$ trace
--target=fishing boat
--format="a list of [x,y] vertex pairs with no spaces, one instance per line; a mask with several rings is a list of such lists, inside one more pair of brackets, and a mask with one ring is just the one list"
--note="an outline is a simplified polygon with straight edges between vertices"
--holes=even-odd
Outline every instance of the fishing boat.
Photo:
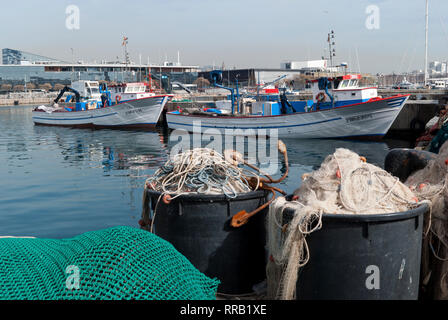
[[[109,89],[106,84],[100,84],[96,81],[79,80],[72,82],[71,87],[65,86],[51,105],[46,105],[36,107],[32,112],[32,119],[35,124],[44,125],[98,128],[152,128],[156,126],[162,111],[166,103],[169,99],[171,95],[157,95],[151,92],[145,92],[146,87],[144,83],[132,83],[113,86]],[[62,98],[67,91],[73,93],[68,95],[63,100]]]
[[180,110],[166,113],[166,118],[169,129],[182,129],[192,132],[205,132],[209,129],[216,129],[223,133],[249,135],[247,130],[270,129],[277,129],[279,137],[301,138],[305,139],[316,138],[367,138],[375,140],[380,139],[386,134],[408,99],[410,95],[399,95],[383,98],[378,96],[376,87],[360,87],[361,74],[339,76],[332,78],[320,78],[310,82],[313,96],[313,100],[303,101],[288,101],[284,90],[277,101],[258,101],[252,104],[251,113],[245,113],[245,108],[239,108],[238,102],[234,103],[234,95],[232,91],[232,111],[228,114],[219,111],[213,112],[187,112]]

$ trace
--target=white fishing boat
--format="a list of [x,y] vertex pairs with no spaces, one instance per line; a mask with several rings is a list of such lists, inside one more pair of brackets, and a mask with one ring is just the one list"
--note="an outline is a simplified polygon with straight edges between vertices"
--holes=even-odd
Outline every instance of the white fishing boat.
[[[113,95],[104,84],[100,86],[98,82],[94,81],[77,81],[72,83],[72,87],[65,87],[59,94],[52,105],[36,107],[32,112],[32,119],[35,124],[60,126],[79,127],[102,128],[152,128],[156,126],[162,111],[166,103],[169,99],[170,95],[156,95],[149,92],[145,93],[142,84],[115,86]],[[61,99],[67,91],[71,92],[75,95],[67,95],[65,99]],[[132,88],[131,92],[126,90],[126,88]]]
[[311,82],[313,95],[313,100],[289,102],[284,94],[280,96],[279,101],[259,101],[252,104],[252,110],[250,114],[242,114],[234,111],[237,104],[232,104],[232,111],[229,115],[220,112],[188,113],[177,111],[166,113],[167,123],[170,129],[182,129],[192,132],[205,132],[209,129],[216,129],[223,133],[249,135],[247,130],[270,129],[277,129],[279,137],[301,138],[305,139],[314,138],[362,138],[379,139],[386,134],[408,99],[410,95],[400,95],[384,98],[379,97],[377,93],[377,87],[359,87],[360,75],[348,75],[334,78],[321,78]]

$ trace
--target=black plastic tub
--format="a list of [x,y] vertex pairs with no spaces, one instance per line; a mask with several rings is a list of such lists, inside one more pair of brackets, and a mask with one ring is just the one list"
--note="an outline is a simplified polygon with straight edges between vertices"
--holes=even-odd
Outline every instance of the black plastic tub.
[[[424,204],[417,208],[406,212],[386,214],[358,215],[323,214],[322,229],[314,232],[306,238],[309,246],[310,256],[309,262],[299,270],[299,276],[296,289],[296,299],[302,300],[418,300],[421,257],[423,216],[428,210],[428,206]],[[292,219],[292,212],[285,211],[285,220]]]
[[405,182],[408,177],[414,172],[421,169],[425,168],[429,162],[437,157],[437,154],[430,152],[418,150],[401,148],[402,149],[393,149],[389,151],[385,158],[384,167],[386,171],[399,178],[401,182]]
[[[218,292],[228,294],[243,294],[253,292],[253,286],[266,278],[266,259],[265,246],[266,242],[265,219],[267,208],[251,217],[246,225],[236,228],[229,226],[232,216],[242,210],[249,212],[267,202],[267,193],[263,191],[255,191],[239,195],[234,199],[221,195],[182,195],[172,200],[168,205],[159,200],[154,221],[154,230],[155,234],[168,241],[197,268],[208,276],[218,278],[221,282],[218,288]],[[152,216],[160,193],[148,190]]]

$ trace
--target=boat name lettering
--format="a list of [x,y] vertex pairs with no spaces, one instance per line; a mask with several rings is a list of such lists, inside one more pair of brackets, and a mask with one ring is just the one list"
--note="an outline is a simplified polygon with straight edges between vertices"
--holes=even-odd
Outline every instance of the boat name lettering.
[[136,109],[133,109],[125,112],[126,115],[136,113],[141,113],[144,111],[140,108]]
[[354,116],[346,118],[346,122],[349,123],[351,122],[363,120],[373,118],[373,115],[371,114],[368,114],[364,115]]

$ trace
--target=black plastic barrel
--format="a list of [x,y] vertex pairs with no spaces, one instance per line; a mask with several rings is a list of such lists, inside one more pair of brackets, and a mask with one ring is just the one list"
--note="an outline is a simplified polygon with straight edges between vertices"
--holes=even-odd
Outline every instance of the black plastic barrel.
[[239,195],[235,198],[229,198],[224,195],[182,195],[172,200],[169,205],[160,200],[157,204],[160,193],[148,190],[148,194],[150,198],[152,211],[157,203],[156,212],[154,219],[155,234],[168,241],[196,267],[207,276],[218,278],[221,282],[218,288],[218,292],[228,294],[243,294],[253,292],[252,286],[266,279],[266,259],[265,246],[266,242],[265,219],[267,209],[257,213],[249,219],[248,223],[238,228],[230,227],[230,221],[232,216],[242,210],[249,212],[267,202],[267,194],[263,191],[255,191]]
[[418,170],[423,169],[429,162],[437,157],[437,154],[431,152],[419,150],[400,148],[390,150],[386,156],[385,160],[384,165],[385,170],[397,177],[403,182],[414,172]]
[[[322,229],[314,232],[306,238],[309,246],[310,258],[308,263],[299,270],[296,292],[296,299],[302,300],[418,300],[421,256],[423,215],[429,207],[425,204],[417,208],[406,212],[386,214],[356,215],[336,214],[323,214]],[[291,218],[291,212],[286,212],[286,219]]]

